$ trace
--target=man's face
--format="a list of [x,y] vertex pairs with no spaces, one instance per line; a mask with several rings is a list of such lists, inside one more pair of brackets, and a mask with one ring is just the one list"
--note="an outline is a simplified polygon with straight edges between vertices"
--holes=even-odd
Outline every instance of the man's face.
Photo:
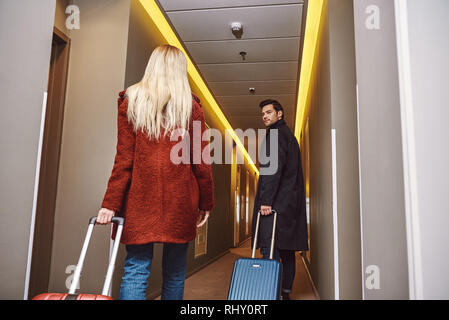
[[275,123],[282,118],[282,111],[276,112],[273,105],[271,104],[267,105],[262,108],[262,113],[263,121],[266,127],[270,126]]

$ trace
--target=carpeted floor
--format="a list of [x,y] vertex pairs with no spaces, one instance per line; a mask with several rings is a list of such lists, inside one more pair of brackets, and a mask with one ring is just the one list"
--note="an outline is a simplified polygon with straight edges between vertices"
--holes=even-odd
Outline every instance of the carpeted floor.
[[[186,279],[184,299],[187,300],[226,300],[234,263],[240,257],[251,257],[250,241],[246,241],[241,247],[231,249],[230,252]],[[295,280],[291,296],[291,300],[313,300],[317,299],[314,293],[313,287],[308,275],[305,265],[299,253],[297,253],[297,263]]]

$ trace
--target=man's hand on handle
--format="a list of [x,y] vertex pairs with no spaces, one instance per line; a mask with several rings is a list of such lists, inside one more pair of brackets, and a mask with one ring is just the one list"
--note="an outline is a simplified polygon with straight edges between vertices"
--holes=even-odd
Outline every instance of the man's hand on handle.
[[113,217],[114,217],[115,213],[114,211],[105,208],[101,208],[99,211],[96,222],[97,224],[104,225],[110,224]]
[[272,214],[272,208],[271,206],[261,205],[260,211],[263,216],[266,216]]
[[208,211],[200,210],[200,214],[199,221],[197,225],[198,228],[202,227],[207,221],[209,217],[210,211]]

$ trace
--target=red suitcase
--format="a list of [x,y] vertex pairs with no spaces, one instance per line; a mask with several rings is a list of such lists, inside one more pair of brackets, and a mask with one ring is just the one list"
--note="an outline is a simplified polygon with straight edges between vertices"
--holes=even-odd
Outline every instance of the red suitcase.
[[76,294],[75,292],[79,281],[87,250],[89,244],[93,229],[96,223],[96,216],[90,219],[87,233],[76,269],[75,270],[74,277],[68,293],[47,293],[41,294],[33,298],[32,300],[114,300],[109,296],[108,296],[118,250],[125,219],[121,217],[112,217],[112,223],[117,223],[118,225],[116,237],[114,244],[111,258],[109,264],[103,290],[101,295],[89,294]]

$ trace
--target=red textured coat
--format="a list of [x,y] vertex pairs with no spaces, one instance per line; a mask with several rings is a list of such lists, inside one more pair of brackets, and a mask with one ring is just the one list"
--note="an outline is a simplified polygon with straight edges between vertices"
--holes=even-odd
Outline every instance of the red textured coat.
[[[173,146],[179,143],[181,138],[177,141],[170,141],[170,133],[164,138],[161,134],[160,141],[152,140],[141,130],[134,132],[133,125],[127,119],[128,100],[125,96],[125,91],[121,91],[118,101],[118,128],[117,151],[114,164],[105,195],[101,207],[115,211],[116,215],[126,217],[126,222],[123,231],[121,242],[125,244],[143,244],[151,242],[184,243],[191,241],[196,235],[196,225],[199,214],[198,209],[210,211],[214,205],[212,172],[211,165],[205,163],[203,158],[200,164],[174,164],[170,159],[170,152]],[[190,144],[194,145],[192,121],[201,121],[201,136],[206,129],[204,116],[199,99],[194,97],[189,131],[191,139]],[[192,159],[194,150],[200,152],[206,148],[209,156],[208,141],[201,141],[201,150],[190,148],[190,159]]]

